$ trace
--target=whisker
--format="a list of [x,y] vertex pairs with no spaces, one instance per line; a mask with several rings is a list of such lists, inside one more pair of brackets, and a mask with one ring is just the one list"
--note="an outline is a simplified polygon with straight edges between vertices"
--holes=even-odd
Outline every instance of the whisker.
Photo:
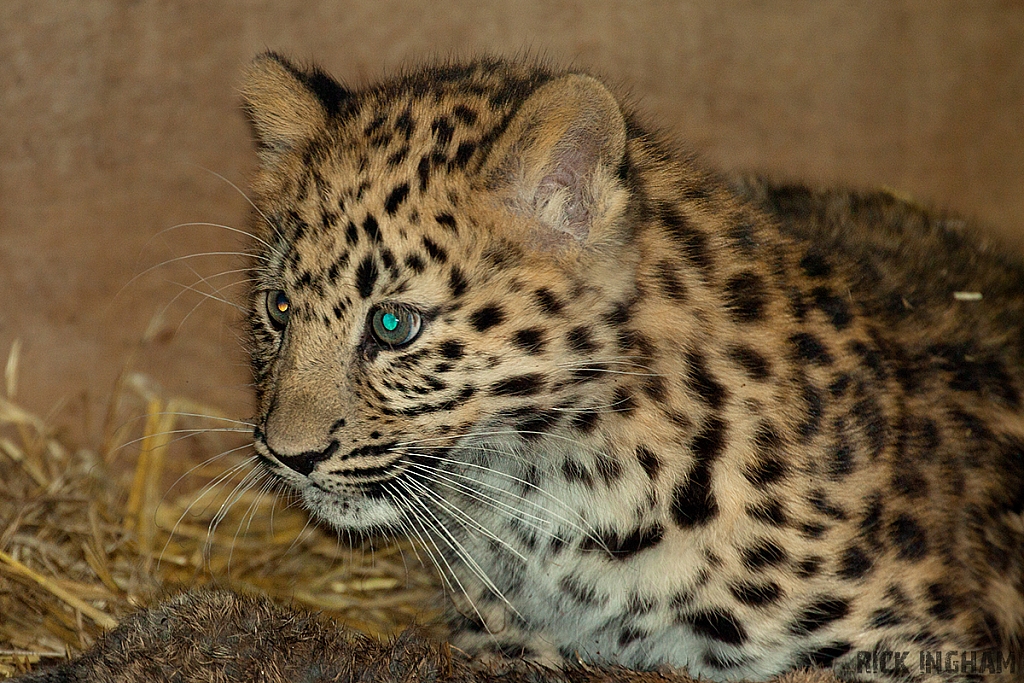
[[[453,479],[458,478],[482,485],[505,494],[522,503],[547,511],[544,507],[523,497],[468,476],[445,472],[419,464],[413,463],[409,468],[429,474],[434,481],[454,491],[472,495],[475,499],[497,512],[505,513],[510,518],[515,518],[525,522],[538,531],[553,535],[547,527],[551,527],[551,522],[541,517],[525,511],[513,505],[506,503]],[[535,521],[530,523],[529,518]]]
[[[453,504],[446,500],[428,487],[419,482],[410,481],[423,488],[425,493],[435,500],[437,504],[441,506],[467,530],[474,530],[506,548],[510,552],[525,562],[527,558],[505,540],[500,538],[496,534]],[[437,483],[445,485],[442,481]],[[430,474],[429,468],[425,468]],[[453,488],[449,483],[448,487]]]
[[163,235],[168,232],[187,227],[210,227],[217,228],[239,234],[257,241],[273,251],[274,246],[262,239],[257,235],[248,231],[221,224],[210,222],[197,222],[186,222],[177,224],[163,229],[156,233],[153,237],[158,237]]
[[266,256],[237,251],[214,251],[189,254],[171,258],[147,268],[134,276],[119,289],[115,296],[119,295],[129,286],[142,277],[155,270],[174,263],[198,258],[214,256],[238,256],[260,260],[269,263],[270,259]]
[[283,238],[276,226],[259,208],[246,193],[233,182],[219,173],[203,166],[197,164],[197,167],[213,175],[221,180],[237,191],[249,204],[263,220],[269,226],[276,232],[279,238]]
[[[460,541],[434,514],[428,507],[424,507],[428,514],[433,518],[436,528],[444,533],[447,538],[446,542],[456,555],[470,570],[494,595],[498,597],[514,612],[518,613],[487,573],[476,561]],[[460,520],[452,513],[455,509],[442,498],[421,483],[409,478],[404,483],[412,486],[444,506],[441,510],[447,509],[450,516],[459,524]],[[525,561],[524,557],[505,543],[507,547],[519,557]],[[470,530],[465,524],[460,524],[465,529]]]
[[[582,525],[574,523],[571,519],[562,516],[553,510],[519,497],[521,501],[529,503],[553,516],[558,521],[568,526],[574,530],[599,543],[601,541],[594,532],[588,528],[586,520],[577,512],[553,495],[532,483],[504,472],[473,463],[467,463],[439,456],[417,453],[421,457],[433,458],[438,461],[463,466],[467,466],[504,477],[531,489],[537,492],[580,520]],[[466,478],[497,491],[515,495],[508,491],[482,481]],[[458,476],[455,472],[448,472],[450,474]]]

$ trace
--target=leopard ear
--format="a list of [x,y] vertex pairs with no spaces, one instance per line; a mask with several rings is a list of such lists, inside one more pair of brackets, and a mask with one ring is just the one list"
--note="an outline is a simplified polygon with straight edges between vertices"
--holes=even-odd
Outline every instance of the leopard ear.
[[265,162],[274,160],[312,138],[326,123],[331,115],[338,110],[349,94],[342,86],[317,67],[305,72],[277,53],[267,52],[256,57],[245,72],[242,89],[244,107],[252,126],[256,143]]
[[625,191],[618,175],[625,154],[626,126],[619,104],[603,84],[589,76],[571,73],[546,83],[529,96],[497,143],[484,170],[489,189],[498,192],[503,202],[516,213],[537,219],[547,234],[540,242],[594,244],[608,238],[610,224],[620,215],[625,202]]

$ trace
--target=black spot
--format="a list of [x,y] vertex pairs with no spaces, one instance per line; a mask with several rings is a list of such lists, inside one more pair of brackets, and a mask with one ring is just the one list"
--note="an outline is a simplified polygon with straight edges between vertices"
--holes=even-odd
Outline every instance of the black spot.
[[828,529],[825,525],[818,522],[804,522],[799,525],[800,532],[805,537],[809,539],[819,539],[826,533]]
[[744,468],[743,473],[746,479],[757,488],[761,488],[767,485],[775,483],[783,479],[788,473],[788,466],[779,456],[781,440],[773,426],[763,421],[758,427],[754,439],[755,451],[758,457]]
[[783,595],[782,590],[777,583],[773,582],[760,583],[745,582],[730,584],[730,590],[736,599],[743,604],[755,607],[759,607],[776,603]]
[[819,432],[824,412],[824,404],[820,390],[809,383],[804,383],[801,389],[801,394],[805,407],[805,420],[798,425],[798,432],[804,442],[808,441]]
[[841,398],[849,387],[852,379],[846,373],[842,373],[835,377],[835,378],[829,386],[828,391],[833,398]]
[[432,240],[428,237],[424,236],[422,240],[423,245],[427,252],[429,257],[436,262],[443,264],[447,262],[448,257],[446,251]]
[[708,370],[704,356],[696,352],[691,352],[686,355],[687,373],[688,384],[709,407],[716,410],[721,408],[727,394],[725,387],[712,377]]
[[826,256],[817,249],[813,248],[804,255],[799,264],[807,276],[814,278],[821,278],[828,277],[832,271],[832,267]]
[[927,592],[931,603],[928,609],[929,613],[941,620],[947,621],[954,618],[954,606],[955,602],[949,586],[938,583],[932,583],[927,588]]
[[575,414],[571,422],[571,427],[583,433],[591,433],[595,429],[600,418],[600,414],[597,410],[589,409],[583,409]]
[[402,183],[391,190],[386,199],[384,208],[386,213],[390,216],[394,216],[397,212],[399,207],[406,199],[409,193],[409,187],[408,183]]
[[415,254],[411,254],[405,257],[405,265],[418,274],[423,273],[425,269],[425,264],[419,256]]
[[749,516],[760,521],[773,526],[780,527],[785,526],[788,521],[786,513],[780,501],[774,499],[754,505],[747,506],[746,511]]
[[660,375],[652,374],[644,378],[641,388],[643,392],[653,400],[660,403],[666,402],[667,394],[667,389],[665,379]]
[[544,387],[544,376],[540,373],[526,373],[505,378],[494,383],[491,387],[491,394],[498,396],[529,396],[534,395],[542,391]]
[[540,438],[548,431],[557,425],[561,418],[561,414],[554,410],[540,410],[529,408],[520,416],[515,424],[515,430],[529,442]]
[[888,427],[880,407],[874,399],[869,397],[865,397],[855,403],[851,411],[870,443],[871,447],[870,453],[873,458],[877,458],[885,448],[888,436]]
[[501,324],[505,319],[505,311],[497,304],[489,304],[479,309],[470,315],[469,321],[472,327],[478,332],[482,332],[493,327]]
[[464,141],[459,144],[453,157],[450,163],[453,168],[462,169],[466,167],[473,154],[476,150],[477,144],[471,141]]
[[599,534],[597,539],[588,537],[580,545],[581,550],[589,551],[600,550],[606,552],[614,559],[622,561],[630,559],[638,553],[656,546],[663,540],[665,530],[659,523],[651,526],[637,528],[625,536],[620,536],[617,532],[612,532]]
[[816,307],[826,315],[835,329],[842,330],[848,327],[852,319],[852,315],[848,300],[833,293],[827,287],[815,287],[811,293]]
[[364,128],[364,135],[370,136],[377,132],[383,125],[386,121],[386,117],[381,113],[373,118],[369,124]]
[[473,125],[477,119],[477,114],[475,111],[464,105],[458,104],[453,109],[453,114],[457,120],[466,125]]
[[693,439],[690,446],[693,456],[694,463],[685,481],[676,485],[672,495],[672,516],[678,526],[685,528],[705,525],[718,515],[718,504],[712,484],[712,468],[725,442],[725,425],[718,418],[713,418]]
[[537,288],[534,293],[537,302],[542,311],[548,314],[561,314],[564,308],[564,304],[547,288]]
[[625,647],[637,641],[645,639],[651,635],[647,631],[640,629],[635,626],[627,626],[621,631],[618,640],[619,647]]
[[409,145],[404,145],[386,159],[388,166],[394,167],[400,165],[408,156],[410,150]]
[[679,301],[685,300],[686,296],[686,287],[680,279],[675,265],[669,261],[663,261],[658,264],[657,269],[659,281],[663,292],[668,298]]
[[747,639],[746,631],[740,622],[732,613],[720,608],[712,608],[689,614],[681,615],[680,620],[692,627],[695,633],[718,641],[734,645],[742,645]]
[[621,416],[629,416],[636,408],[636,401],[627,388],[623,387],[619,387],[613,392],[612,403],[612,409]]
[[562,462],[561,469],[563,476],[568,483],[580,483],[591,489],[594,484],[593,476],[589,469],[584,466],[579,460],[566,456]]
[[566,343],[570,350],[579,353],[587,353],[592,352],[596,349],[596,345],[593,340],[589,328],[581,325],[570,329],[566,335]]
[[515,346],[532,355],[536,355],[542,353],[545,347],[544,332],[542,328],[529,328],[516,331],[512,337],[512,342]]
[[745,272],[732,277],[726,282],[725,291],[727,308],[736,322],[747,323],[757,322],[763,318],[766,301],[763,279],[758,274],[751,272]]
[[859,579],[866,575],[873,567],[873,562],[863,549],[855,545],[847,548],[840,559],[837,574],[842,578],[848,580],[854,580]]
[[606,484],[610,484],[620,478],[622,473],[622,467],[619,461],[611,456],[599,456],[595,459],[595,465],[598,472]]
[[[854,464],[853,449],[844,436],[841,431],[842,427],[836,427],[839,434],[838,441],[831,446],[827,454],[827,470],[830,477],[834,480],[839,480],[849,475],[854,470]],[[841,418],[838,422],[842,422]]]
[[614,308],[603,316],[604,320],[610,325],[618,327],[622,326],[628,323],[631,318],[631,302],[620,302],[615,304]]
[[844,641],[835,641],[811,650],[798,654],[793,664],[793,668],[826,668],[831,667],[836,659],[850,652],[853,647],[851,643]]
[[740,249],[746,256],[752,256],[759,244],[755,235],[753,222],[746,218],[740,218],[737,223],[730,227],[727,233],[730,238]]
[[418,163],[417,168],[417,175],[419,182],[420,191],[425,192],[429,185],[431,169],[431,164],[429,156],[423,156]]
[[637,446],[635,453],[638,461],[649,478],[653,480],[656,478],[661,466],[661,462],[657,455],[645,446]]
[[848,518],[845,511],[830,501],[824,491],[820,489],[816,489],[811,491],[808,497],[808,502],[820,513],[837,521],[844,521]]
[[769,378],[771,374],[770,366],[768,360],[761,354],[749,347],[745,346],[735,347],[729,351],[729,355],[730,359],[746,372],[749,377],[757,381],[763,381]]
[[407,142],[410,140],[415,129],[415,122],[409,109],[407,109],[396,118],[394,127],[396,132],[402,134]]
[[671,204],[665,203],[659,206],[659,212],[669,234],[679,246],[681,254],[693,265],[706,273],[711,269],[712,263],[705,234],[694,228],[677,207]]
[[709,463],[719,456],[725,444],[725,425],[719,418],[711,417],[703,428],[693,439],[691,443],[691,449],[698,462],[705,462]]
[[442,213],[435,216],[436,222],[446,228],[453,233],[457,233],[457,226],[454,217],[449,213]]
[[462,269],[457,266],[452,266],[449,277],[449,286],[453,297],[458,297],[465,293],[469,283],[466,279]]
[[578,578],[567,574],[559,583],[561,589],[578,603],[590,606],[596,606],[604,603],[608,600],[599,596],[593,587],[584,585],[582,581]]
[[671,513],[676,524],[682,528],[689,528],[706,525],[718,515],[718,505],[711,484],[711,463],[698,461],[694,466],[684,482],[679,484],[674,488],[671,506]]
[[882,527],[882,516],[884,511],[881,493],[875,491],[866,499],[868,503],[863,516],[859,524],[862,536],[868,543],[872,547],[876,549],[882,549],[882,542],[880,534]]
[[870,617],[870,624],[875,628],[881,628],[898,625],[904,622],[904,618],[900,615],[891,607],[886,607],[875,610]]
[[431,125],[431,130],[436,140],[436,144],[441,147],[445,147],[451,142],[454,132],[454,128],[447,118],[442,116],[435,119]]
[[782,564],[788,559],[788,554],[779,544],[772,540],[766,538],[749,548],[744,549],[741,554],[744,565],[749,571],[759,571],[767,567]]
[[789,341],[793,348],[792,358],[798,362],[806,362],[821,366],[825,366],[831,364],[833,360],[831,355],[820,339],[810,333],[802,332],[790,336]]
[[810,556],[799,561],[796,565],[796,572],[799,577],[806,579],[817,575],[823,562],[823,558],[816,556]]
[[372,292],[376,283],[379,274],[376,262],[372,255],[367,255],[360,263],[355,273],[357,290],[362,298],[368,298]]
[[440,345],[439,349],[442,356],[450,360],[457,360],[462,358],[464,354],[464,347],[461,342],[454,340],[447,340]]
[[376,219],[373,215],[368,215],[363,222],[363,229],[372,243],[380,243],[380,233],[378,223]]
[[817,600],[806,607],[789,626],[789,631],[795,635],[808,635],[836,621],[843,619],[848,615],[850,608],[848,601],[840,598],[825,597]]
[[927,552],[927,539],[924,531],[913,518],[906,514],[900,514],[890,525],[890,537],[893,544],[898,550],[898,556],[902,559],[913,561],[920,560]]
[[358,229],[354,222],[350,221],[349,222],[346,229],[346,239],[349,246],[355,246],[359,240],[359,234]]

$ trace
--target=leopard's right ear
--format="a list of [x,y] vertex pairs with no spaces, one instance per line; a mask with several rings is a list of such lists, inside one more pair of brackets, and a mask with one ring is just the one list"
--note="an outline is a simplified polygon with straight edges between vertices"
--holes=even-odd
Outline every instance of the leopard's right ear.
[[264,162],[272,161],[312,138],[327,122],[349,96],[349,92],[323,71],[315,67],[309,70],[300,69],[282,56],[272,52],[266,52],[256,57],[246,70],[242,86],[244,107],[253,128],[256,143]]

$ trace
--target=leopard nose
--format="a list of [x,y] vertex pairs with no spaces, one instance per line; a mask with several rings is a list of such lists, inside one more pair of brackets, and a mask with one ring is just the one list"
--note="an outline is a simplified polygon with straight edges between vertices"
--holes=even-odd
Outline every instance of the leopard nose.
[[308,476],[313,470],[317,464],[330,458],[339,448],[339,443],[336,439],[331,441],[327,447],[321,450],[311,450],[290,455],[275,449],[267,438],[263,430],[257,429],[254,435],[256,441],[261,442],[275,459],[285,466],[304,476]]
[[308,451],[293,455],[287,455],[276,452],[268,447],[272,455],[280,462],[287,467],[305,476],[309,475],[318,463],[329,459],[337,450],[339,446],[339,441],[333,440],[328,447],[320,451]]

